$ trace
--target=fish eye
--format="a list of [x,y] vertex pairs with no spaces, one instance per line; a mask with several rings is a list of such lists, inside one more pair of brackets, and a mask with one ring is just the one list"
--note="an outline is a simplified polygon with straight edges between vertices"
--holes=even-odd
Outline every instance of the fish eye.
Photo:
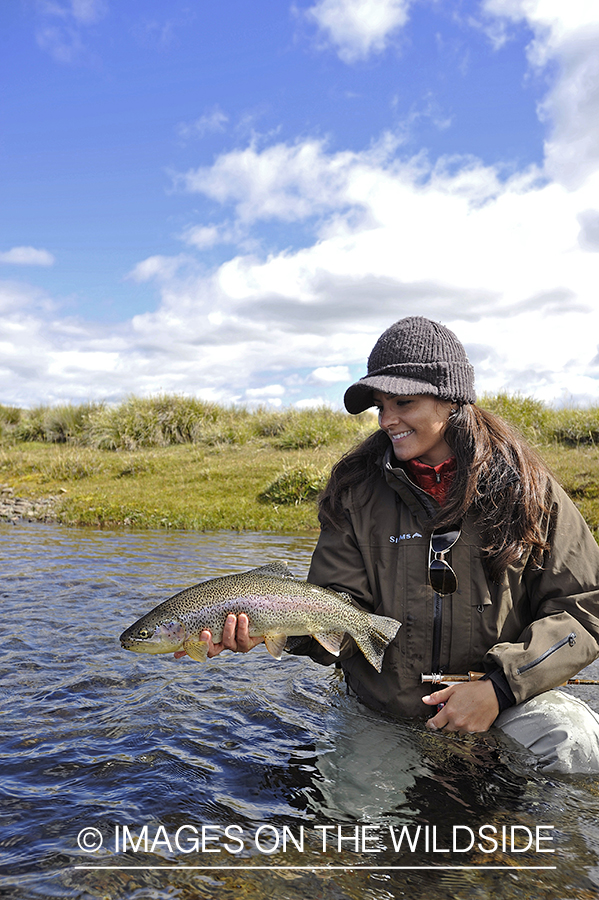
[[150,637],[150,633],[148,629],[146,628],[141,628],[138,633],[138,637],[142,639],[146,639]]

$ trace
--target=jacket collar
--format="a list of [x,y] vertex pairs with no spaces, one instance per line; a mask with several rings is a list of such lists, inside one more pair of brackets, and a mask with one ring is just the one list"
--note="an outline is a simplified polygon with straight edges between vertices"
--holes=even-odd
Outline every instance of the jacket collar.
[[456,470],[456,460],[453,455],[434,467],[423,463],[417,459],[410,459],[405,464],[405,469],[411,479],[429,494],[442,504],[445,500],[453,480]]
[[427,520],[433,518],[440,508],[439,503],[428,494],[411,479],[406,471],[400,464],[394,465],[395,458],[391,447],[389,447],[384,454],[382,461],[382,467],[386,482],[401,498],[416,517]]

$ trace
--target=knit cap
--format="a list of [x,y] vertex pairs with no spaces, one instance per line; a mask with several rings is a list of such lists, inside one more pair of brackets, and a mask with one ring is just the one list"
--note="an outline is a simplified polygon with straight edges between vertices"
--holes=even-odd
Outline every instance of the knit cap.
[[441,324],[422,317],[406,317],[395,323],[383,333],[377,341],[369,357],[367,375],[348,388],[344,397],[345,408],[352,414],[357,414],[374,405],[373,390],[399,395],[429,394],[443,399],[466,403],[475,402],[474,371],[468,359],[464,348],[453,332]]

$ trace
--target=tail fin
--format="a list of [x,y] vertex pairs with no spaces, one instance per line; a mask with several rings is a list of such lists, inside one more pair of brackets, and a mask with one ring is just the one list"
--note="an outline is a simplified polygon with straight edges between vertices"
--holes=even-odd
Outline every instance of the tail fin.
[[389,617],[369,615],[367,625],[359,634],[355,633],[352,634],[358,646],[365,657],[377,671],[381,672],[384,654],[388,645],[395,637],[401,625],[398,621]]

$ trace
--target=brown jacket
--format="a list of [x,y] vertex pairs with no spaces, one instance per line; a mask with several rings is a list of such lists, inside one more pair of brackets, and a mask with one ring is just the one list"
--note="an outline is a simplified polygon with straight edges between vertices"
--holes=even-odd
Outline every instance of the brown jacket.
[[[439,600],[428,583],[429,542],[425,526],[438,507],[430,496],[416,486],[388,453],[383,466],[383,476],[366,499],[345,498],[346,525],[343,531],[322,530],[307,580],[351,594],[363,609],[398,619],[402,625],[395,640],[388,646],[380,675],[367,661],[347,634],[339,656],[348,684],[367,704],[398,716],[431,715],[420,699],[432,689],[421,681],[421,674],[432,672],[433,630],[440,627],[439,671],[457,674],[501,668],[518,703],[564,682],[599,656],[599,548],[578,511],[561,488],[552,481],[553,510],[549,538],[551,548],[541,569],[523,561],[508,569],[501,584],[491,582],[482,563],[479,536],[471,519],[463,521],[461,537],[451,551],[451,565],[458,578],[458,591]],[[296,650],[326,665],[337,659],[310,639]]]

